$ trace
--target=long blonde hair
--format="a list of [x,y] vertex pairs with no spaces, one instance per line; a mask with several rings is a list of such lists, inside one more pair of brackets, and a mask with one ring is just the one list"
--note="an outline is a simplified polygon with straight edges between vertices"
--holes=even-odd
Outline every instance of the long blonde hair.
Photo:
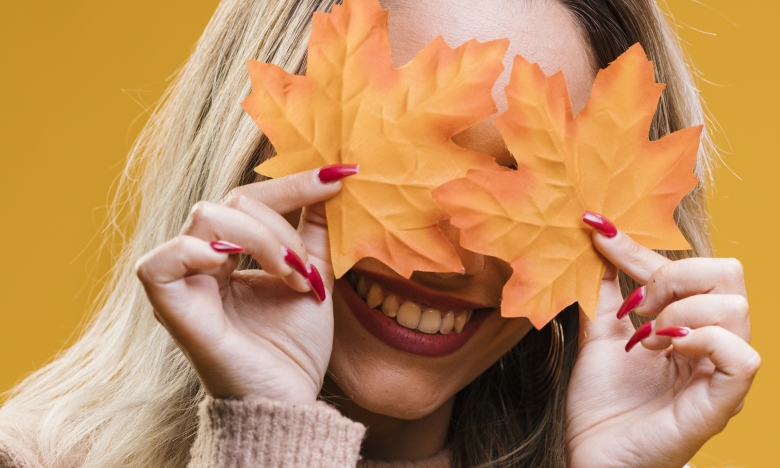
[[[124,215],[133,220],[133,235],[127,241],[112,271],[112,278],[101,297],[100,306],[85,327],[80,339],[52,362],[30,376],[11,392],[0,413],[0,432],[25,442],[44,466],[123,467],[127,466],[186,467],[197,426],[197,404],[205,395],[189,363],[157,321],[132,266],[140,256],[178,234],[193,204],[200,200],[220,200],[231,188],[256,180],[252,168],[273,150],[239,104],[251,89],[245,60],[254,59],[276,64],[295,74],[305,71],[306,48],[313,12],[330,10],[336,0],[222,0],[188,62],[182,68],[131,150],[110,218],[113,224]],[[661,71],[660,76],[669,86],[664,98],[672,104],[663,106],[657,134],[704,122],[699,96],[676,40],[651,0],[629,2],[646,10],[637,14],[651,23],[643,43]],[[704,182],[678,208],[678,221],[698,255],[709,253],[703,190],[708,179],[709,157],[714,152],[706,134],[696,175]]]

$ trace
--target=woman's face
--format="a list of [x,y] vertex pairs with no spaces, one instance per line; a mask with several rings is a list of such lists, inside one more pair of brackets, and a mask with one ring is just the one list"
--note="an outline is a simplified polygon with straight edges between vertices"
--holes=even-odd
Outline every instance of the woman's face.
[[[334,298],[336,329],[329,376],[347,398],[368,411],[401,419],[418,419],[430,414],[451,400],[454,395],[494,363],[523,337],[532,328],[528,319],[502,319],[499,309],[502,288],[512,269],[504,262],[460,249],[459,253],[466,269],[466,275],[416,273],[407,281],[379,262],[369,258],[359,262],[348,275],[338,281]],[[428,42],[440,34],[453,47],[473,38],[483,41],[509,37],[510,47],[504,61],[505,69],[495,85],[493,94],[500,112],[507,110],[503,89],[508,83],[513,57],[518,54],[533,62],[538,62],[548,75],[563,69],[576,113],[584,106],[595,75],[586,41],[569,11],[555,0],[493,0],[478,2],[471,0],[385,0],[383,6],[390,9],[389,28],[394,64],[399,67],[410,61]],[[511,165],[513,161],[491,120],[489,119],[453,138],[459,145],[493,156],[500,164]],[[377,283],[368,299],[371,306],[378,301],[388,302],[371,310],[356,290],[361,277],[367,286]],[[450,239],[457,240],[457,230],[443,224]],[[386,308],[390,314],[400,305],[396,318],[387,317],[380,309]],[[447,334],[441,334],[441,325],[446,332],[452,319],[454,329]],[[438,333],[422,333],[420,328],[432,332],[439,325]],[[470,317],[468,323],[461,329],[464,319]]]

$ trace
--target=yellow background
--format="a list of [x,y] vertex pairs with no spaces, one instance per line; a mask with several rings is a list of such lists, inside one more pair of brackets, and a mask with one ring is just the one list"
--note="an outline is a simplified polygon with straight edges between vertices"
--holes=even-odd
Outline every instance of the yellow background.
[[[214,0],[137,0],[130,2],[40,0],[19,2],[0,1],[0,242],[3,268],[0,272],[0,391],[9,389],[19,378],[46,362],[71,339],[96,291],[109,262],[96,260],[108,193],[122,167],[125,154],[147,117],[146,109],[158,99],[171,73],[183,63],[218,2]],[[775,142],[780,133],[778,78],[780,4],[775,0],[703,0],[668,0],[687,48],[702,76],[703,95],[721,130],[717,136],[726,164],[717,174],[717,189],[712,195],[713,236],[718,256],[735,256],[744,262],[752,308],[754,345],[763,356],[763,365],[743,411],[724,432],[708,443],[694,459],[698,467],[780,467],[777,437],[780,415],[779,325],[774,299],[780,289],[775,271],[780,261],[777,246],[780,159]]]

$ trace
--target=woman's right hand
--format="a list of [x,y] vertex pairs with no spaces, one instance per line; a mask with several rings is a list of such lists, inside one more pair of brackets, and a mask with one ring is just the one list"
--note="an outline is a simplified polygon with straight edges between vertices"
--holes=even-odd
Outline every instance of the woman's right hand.
[[[331,166],[320,171],[314,170],[236,188],[219,204],[200,201],[194,206],[180,235],[149,252],[137,262],[136,270],[160,323],[165,327],[192,364],[206,390],[215,398],[260,396],[275,400],[296,403],[313,403],[319,393],[331,355],[333,338],[333,315],[331,295],[334,280],[330,260],[327,228],[323,202],[337,194],[343,185],[336,179],[356,173],[348,167]],[[262,269],[235,271],[240,257],[229,244],[235,244],[259,263]],[[282,215],[300,209],[304,210],[297,232]],[[295,254],[302,261],[296,270]]]

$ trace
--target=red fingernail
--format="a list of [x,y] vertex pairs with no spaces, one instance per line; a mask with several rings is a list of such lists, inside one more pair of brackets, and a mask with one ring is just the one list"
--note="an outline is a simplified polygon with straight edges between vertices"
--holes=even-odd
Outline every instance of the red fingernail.
[[681,337],[687,336],[691,333],[691,329],[686,327],[671,326],[656,330],[655,333],[658,336]]
[[304,278],[308,278],[308,273],[305,265],[300,257],[293,251],[283,246],[282,251],[284,258],[285,262],[291,267],[301,274]]
[[308,280],[313,290],[319,299],[319,300],[324,302],[326,297],[326,293],[323,281],[316,267],[313,264],[309,266]]
[[222,253],[240,253],[244,252],[244,247],[225,241],[220,240],[210,242],[211,248],[216,251]]
[[645,286],[636,289],[629,294],[621,305],[617,314],[617,318],[621,319],[628,315],[632,311],[638,307],[643,301],[645,297]]
[[638,328],[634,334],[629,340],[625,347],[625,351],[628,352],[634,347],[641,341],[646,338],[649,337],[652,332],[654,321],[650,321],[652,322],[647,322]]
[[323,167],[318,171],[317,176],[322,183],[329,183],[334,182],[349,176],[357,174],[359,170],[359,165],[351,164],[339,164]]
[[585,211],[584,210],[582,218],[583,221],[605,237],[610,238],[614,238],[618,232],[613,223],[601,215],[593,212]]

